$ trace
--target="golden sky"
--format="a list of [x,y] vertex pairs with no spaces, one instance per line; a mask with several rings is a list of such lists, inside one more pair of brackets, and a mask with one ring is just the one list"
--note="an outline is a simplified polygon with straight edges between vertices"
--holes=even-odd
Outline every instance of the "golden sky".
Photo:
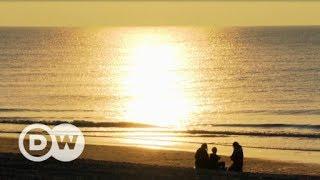
[[264,1],[260,2],[244,1],[239,2],[233,1],[226,2],[220,1],[175,1],[171,2],[167,1],[122,1],[118,2],[112,1],[104,2],[100,1],[90,2],[86,1],[70,2],[63,1],[53,2],[52,1],[40,2],[35,1],[27,2],[18,1],[14,2],[0,0],[0,26],[88,26],[123,25],[196,25],[229,26],[261,26],[278,25],[320,25],[320,1],[282,1],[278,2],[272,1]]

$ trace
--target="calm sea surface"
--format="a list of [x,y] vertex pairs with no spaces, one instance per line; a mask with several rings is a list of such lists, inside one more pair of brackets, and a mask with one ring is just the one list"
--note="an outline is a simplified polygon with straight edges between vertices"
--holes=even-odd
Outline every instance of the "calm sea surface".
[[[126,27],[122,28],[102,28],[92,29],[70,28],[0,28],[0,127],[1,135],[6,136],[19,133],[23,127],[22,123],[61,121],[76,121],[74,125],[85,126],[87,122],[111,122],[107,124],[96,124],[97,127],[82,127],[88,143],[97,144],[138,145],[153,148],[163,148],[193,151],[203,142],[207,142],[210,146],[218,146],[218,153],[227,155],[231,153],[231,143],[236,140],[244,146],[245,156],[281,160],[320,163],[320,27],[267,27],[211,28],[145,27]],[[135,124],[130,124],[130,128],[115,122],[131,122],[154,125],[158,127],[142,128]]]

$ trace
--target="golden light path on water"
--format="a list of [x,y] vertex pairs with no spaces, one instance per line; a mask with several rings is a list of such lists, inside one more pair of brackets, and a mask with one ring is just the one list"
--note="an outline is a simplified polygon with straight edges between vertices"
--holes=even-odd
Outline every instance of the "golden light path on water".
[[129,66],[122,81],[126,92],[131,98],[126,106],[126,110],[124,113],[124,118],[132,121],[161,126],[178,127],[185,125],[192,108],[192,101],[187,96],[184,91],[182,84],[188,77],[176,68],[185,66],[186,54],[185,48],[176,43],[172,43],[174,37],[160,32],[149,33],[151,32],[136,35],[129,44],[129,49],[127,59]]

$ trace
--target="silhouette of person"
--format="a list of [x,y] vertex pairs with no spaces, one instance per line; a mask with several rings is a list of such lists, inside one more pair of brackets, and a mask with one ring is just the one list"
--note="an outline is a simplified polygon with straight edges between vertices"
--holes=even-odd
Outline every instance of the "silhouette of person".
[[202,144],[200,148],[196,151],[195,156],[195,166],[198,170],[198,168],[204,169],[207,169],[208,167],[209,160],[209,156],[207,150],[207,144],[205,143],[203,144]]
[[210,154],[209,163],[209,167],[210,169],[225,170],[225,162],[220,162],[218,161],[222,158],[221,157],[217,155],[217,148],[215,147],[212,148],[212,153]]
[[238,142],[234,142],[233,145],[233,149],[234,149],[232,154],[230,158],[231,159],[233,163],[232,164],[229,168],[228,170],[230,171],[241,172],[242,172],[243,168],[243,160],[244,156],[243,155],[243,151],[241,146]]

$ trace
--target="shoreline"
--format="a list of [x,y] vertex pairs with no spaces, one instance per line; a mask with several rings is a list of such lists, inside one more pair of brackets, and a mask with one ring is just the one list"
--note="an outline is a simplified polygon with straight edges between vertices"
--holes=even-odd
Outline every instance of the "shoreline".
[[[118,146],[96,145],[86,145],[84,150],[80,157],[74,162],[81,161],[102,161],[106,163],[111,162],[115,163],[119,165],[129,163],[150,166],[159,166],[169,168],[185,168],[193,170],[194,164],[194,153],[190,152],[158,149],[153,149],[137,147]],[[286,162],[249,158],[245,158],[244,163],[244,172],[249,173],[276,174],[296,176],[297,175],[320,176],[320,164],[310,164]],[[2,157],[9,153],[12,154],[19,154],[17,139],[13,138],[0,138],[2,144],[0,147],[0,153]],[[228,157],[222,155],[222,160],[225,161],[227,166],[231,164]],[[27,160],[20,154],[20,160],[31,162]],[[45,160],[42,164],[46,164]]]
[[[295,163],[307,163],[320,164],[319,159],[320,155],[319,144],[314,139],[296,138],[283,139],[278,137],[269,137],[241,136],[208,136],[175,133],[175,131],[171,131],[148,128],[108,128],[97,131],[93,128],[88,127],[81,129],[84,133],[86,144],[94,145],[121,146],[137,146],[145,148],[160,148],[165,150],[169,150],[193,152],[205,141],[209,146],[209,151],[213,145],[218,148],[218,154],[228,156],[232,155],[232,143],[235,141],[239,142],[245,150],[245,157],[267,160],[276,161]],[[26,125],[9,124],[1,126],[1,137],[7,137],[18,138],[19,134]],[[276,142],[271,144],[270,142]]]

